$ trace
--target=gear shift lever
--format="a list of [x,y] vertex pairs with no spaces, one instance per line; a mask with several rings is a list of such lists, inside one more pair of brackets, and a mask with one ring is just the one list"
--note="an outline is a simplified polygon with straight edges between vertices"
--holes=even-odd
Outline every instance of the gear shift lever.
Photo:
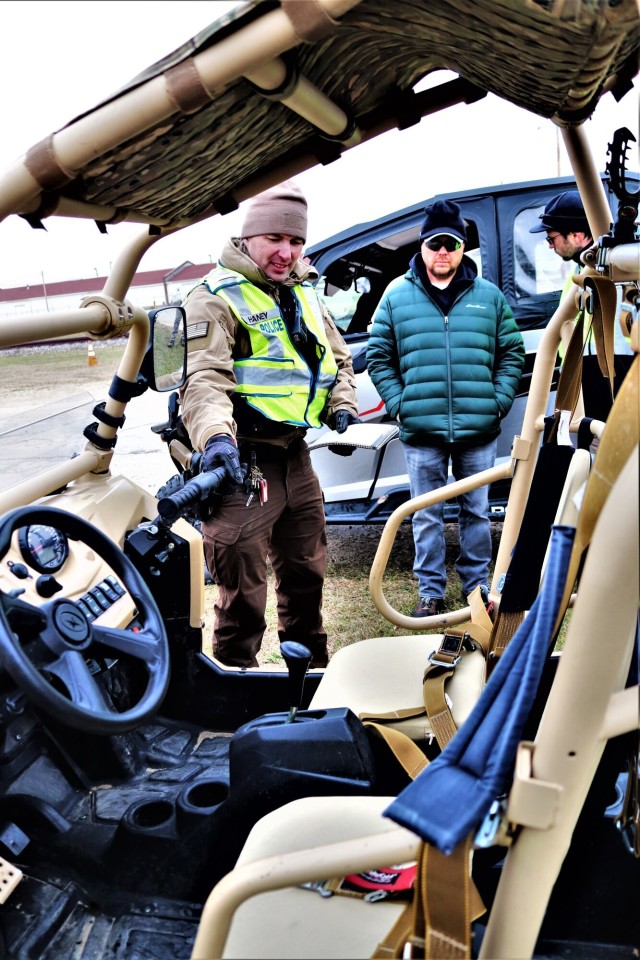
[[311,660],[311,651],[302,644],[294,641],[284,641],[281,645],[281,652],[289,672],[289,712],[286,723],[292,723],[301,704],[305,677]]

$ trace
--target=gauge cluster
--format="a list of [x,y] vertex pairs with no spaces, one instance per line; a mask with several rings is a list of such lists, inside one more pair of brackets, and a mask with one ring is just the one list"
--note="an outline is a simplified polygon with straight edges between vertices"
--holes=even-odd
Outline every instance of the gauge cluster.
[[33,524],[19,529],[18,538],[20,552],[25,562],[35,570],[42,573],[52,573],[61,569],[69,555],[69,543],[66,535],[52,526],[37,524]]
[[101,618],[110,625],[126,626],[135,614],[134,604],[109,566],[87,545],[76,540],[71,541],[65,532],[51,525],[35,523],[18,528],[14,534],[10,550],[0,564],[0,588],[33,603],[41,603],[55,597],[72,599],[82,611],[89,622]]

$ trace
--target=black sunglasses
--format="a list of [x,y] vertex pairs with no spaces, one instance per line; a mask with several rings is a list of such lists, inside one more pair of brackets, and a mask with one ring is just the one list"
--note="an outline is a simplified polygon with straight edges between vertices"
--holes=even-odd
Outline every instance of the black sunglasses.
[[462,245],[462,241],[458,240],[453,237],[446,235],[439,235],[424,241],[425,245],[432,251],[436,252],[440,250],[443,245],[447,252],[453,252],[459,250]]

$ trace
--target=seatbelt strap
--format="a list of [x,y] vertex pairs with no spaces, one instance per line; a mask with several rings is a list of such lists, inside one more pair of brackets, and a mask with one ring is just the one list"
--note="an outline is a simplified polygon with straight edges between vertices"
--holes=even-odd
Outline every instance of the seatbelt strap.
[[[599,366],[603,375],[609,379],[612,399],[615,373],[614,366],[614,328],[617,305],[616,285],[606,277],[591,275],[576,277],[576,281],[583,287],[583,303],[569,343],[557,386],[555,412],[568,411],[572,417],[576,408],[582,383],[583,353],[585,339],[593,332]],[[589,318],[585,331],[585,316],[588,312]]]
[[370,721],[364,721],[363,725],[384,740],[408,776],[413,780],[428,764],[428,759],[413,740],[401,732],[389,727]]
[[428,960],[466,960],[471,957],[471,923],[484,914],[486,909],[471,878],[472,837],[470,837],[449,856],[444,856],[434,847],[422,843],[418,864],[413,902],[404,910],[372,956],[372,960],[385,960],[389,958],[424,958]]
[[[440,711],[442,702],[450,715],[444,696],[444,684],[453,674],[453,670],[459,661],[459,657],[463,646],[473,644],[481,646],[486,654],[491,629],[493,625],[484,605],[480,588],[478,586],[468,597],[471,607],[471,620],[448,630],[444,635],[439,648],[431,653],[423,679],[423,695],[424,693],[424,678],[433,671],[434,679],[438,679],[439,673],[445,674],[441,680],[442,694],[435,699],[431,708],[436,716]],[[431,713],[427,709],[423,697],[423,704],[415,707],[381,713],[361,712],[358,716],[363,723],[369,722],[380,723],[420,717],[427,712],[431,720]],[[447,646],[457,652],[447,653]],[[456,728],[452,716],[453,732]]]
[[601,373],[609,380],[612,399],[614,398],[614,380],[615,376],[614,361],[614,329],[616,320],[617,304],[617,297],[615,283],[607,277],[599,275],[584,276],[584,288],[590,291],[593,299],[592,304],[593,322],[592,326],[596,348],[596,352]]
[[463,648],[472,649],[481,647],[486,661],[493,627],[493,623],[486,609],[480,586],[477,586],[468,597],[471,608],[471,621],[447,630],[438,649],[432,652],[423,676],[423,696],[426,713],[441,751],[458,730],[445,694],[445,686],[453,675],[462,655]]

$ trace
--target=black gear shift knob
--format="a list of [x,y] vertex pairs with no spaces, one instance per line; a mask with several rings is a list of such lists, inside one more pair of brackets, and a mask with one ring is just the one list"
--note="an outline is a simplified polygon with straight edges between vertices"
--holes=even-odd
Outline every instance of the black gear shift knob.
[[286,723],[293,721],[301,704],[305,677],[311,660],[311,652],[307,647],[300,643],[293,641],[284,641],[281,645],[281,652],[289,672],[289,713]]

